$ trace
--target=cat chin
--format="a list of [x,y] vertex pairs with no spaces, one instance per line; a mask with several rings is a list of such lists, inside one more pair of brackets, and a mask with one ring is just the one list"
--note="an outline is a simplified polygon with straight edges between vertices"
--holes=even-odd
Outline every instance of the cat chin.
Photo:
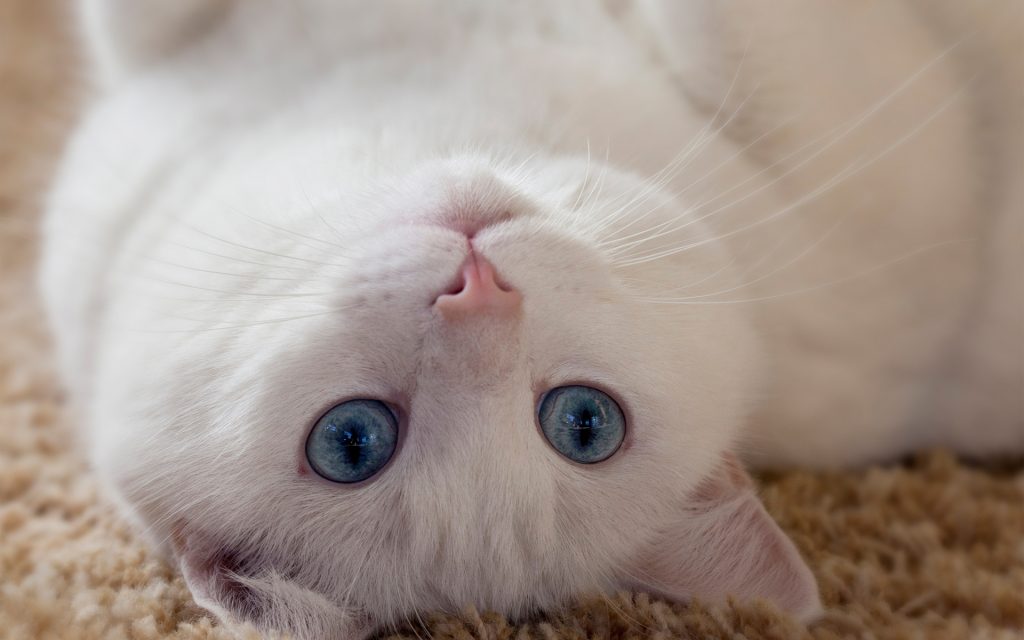
[[[759,598],[805,622],[815,621],[823,612],[814,577],[791,541],[773,521],[758,500],[751,480],[734,455],[726,453],[711,473],[700,484],[626,565],[611,570],[613,587],[650,592],[670,600],[689,601],[696,598],[706,603],[721,604],[734,597],[740,600]],[[171,529],[169,541],[187,584],[197,603],[231,625],[250,626],[264,632],[287,632],[298,638],[342,637],[359,640],[379,631],[383,622],[345,604],[345,597],[318,589],[308,575],[288,569],[288,562],[270,558],[266,549],[220,544],[217,536],[180,520]],[[387,602],[376,608],[370,603],[371,610],[387,610]],[[563,594],[570,600],[585,593]],[[502,611],[515,617],[517,611]]]

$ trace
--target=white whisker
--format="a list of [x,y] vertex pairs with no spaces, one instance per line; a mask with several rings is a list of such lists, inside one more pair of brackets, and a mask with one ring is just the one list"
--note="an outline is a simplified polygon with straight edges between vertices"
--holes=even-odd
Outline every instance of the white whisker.
[[[189,334],[242,329],[265,325],[281,324],[339,313],[345,307],[337,307],[326,311],[296,316],[270,319],[248,323],[225,325],[218,325],[193,329],[183,329],[179,330],[173,329],[148,329],[124,327],[126,331],[138,333],[181,334]],[[173,319],[205,324],[209,321],[179,317]]]
[[724,300],[694,300],[703,296],[696,296],[678,299],[652,298],[637,298],[643,301],[655,304],[708,305],[762,302],[811,293],[861,279],[908,261],[924,253],[943,247],[975,241],[975,237],[938,242],[922,247],[901,256],[854,274],[823,283],[780,293],[742,299]]
[[[773,213],[756,221],[717,236],[690,243],[671,249],[619,262],[620,266],[636,265],[647,261],[660,259],[752,230],[781,217],[818,198],[846,180],[864,170],[902,145],[912,138],[946,110],[962,95],[970,81],[952,95],[922,121],[902,136],[866,160],[858,163],[859,157],[833,176],[822,185]],[[719,208],[695,218],[681,225],[677,230],[681,230],[721,212],[724,208]]]

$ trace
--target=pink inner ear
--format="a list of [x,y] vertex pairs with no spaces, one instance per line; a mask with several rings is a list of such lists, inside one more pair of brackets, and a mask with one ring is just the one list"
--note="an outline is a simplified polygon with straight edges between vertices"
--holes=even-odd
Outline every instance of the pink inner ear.
[[792,543],[766,512],[754,493],[753,483],[734,456],[727,455],[714,473],[699,486],[690,504],[681,506],[673,524],[642,553],[632,574],[643,579],[638,586],[677,600],[699,599],[712,602],[723,602],[729,595],[742,600],[763,598],[802,620],[808,621],[820,615],[821,609],[815,578]]
[[239,554],[227,548],[219,547],[209,538],[194,531],[186,533],[187,529],[183,524],[176,525],[172,535],[173,545],[185,580],[197,603],[220,616],[257,623],[261,609],[258,594],[248,588],[240,578],[248,573],[248,569]]
[[343,608],[327,595],[313,590],[276,570],[226,547],[216,545],[211,538],[195,531],[187,531],[187,527],[179,525],[174,528],[172,539],[184,578],[197,604],[209,610],[225,623],[248,623],[265,632],[287,632],[297,639],[316,638],[341,638],[361,640],[373,631],[370,621],[364,616]]

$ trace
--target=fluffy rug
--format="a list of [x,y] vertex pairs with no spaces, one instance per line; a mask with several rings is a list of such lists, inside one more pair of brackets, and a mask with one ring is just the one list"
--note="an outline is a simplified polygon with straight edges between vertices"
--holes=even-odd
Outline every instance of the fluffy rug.
[[[54,375],[33,282],[38,202],[73,111],[76,71],[67,18],[55,0],[0,0],[0,636],[7,638],[227,638],[227,632],[195,605],[175,571],[152,556],[102,499],[84,461],[75,453],[76,416],[66,409]],[[770,511],[797,543],[818,576],[827,612],[824,620],[806,630],[764,605],[736,606],[718,610],[660,602],[640,593],[587,600],[568,610],[516,626],[490,613],[468,610],[459,616],[427,616],[423,626],[400,632],[408,638],[688,638],[951,638],[1024,637],[1024,468],[1021,463],[976,469],[938,451],[903,464],[841,474],[787,473],[761,479],[763,497]]]

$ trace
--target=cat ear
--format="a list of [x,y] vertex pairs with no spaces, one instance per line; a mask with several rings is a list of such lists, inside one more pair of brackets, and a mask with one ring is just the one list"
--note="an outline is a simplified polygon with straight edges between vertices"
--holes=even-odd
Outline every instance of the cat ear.
[[687,506],[681,509],[677,521],[648,547],[638,560],[632,575],[641,582],[636,586],[675,600],[685,600],[695,597],[708,602],[722,602],[730,595],[742,601],[761,597],[803,621],[814,620],[822,611],[815,578],[793,544],[767,513],[755,494],[753,484],[735,456],[728,454],[713,474],[698,489]]
[[258,561],[247,560],[232,552],[214,547],[200,537],[193,535],[186,539],[176,535],[174,546],[185,581],[197,604],[213,613],[222,621],[230,625],[249,624],[264,633],[285,633],[299,640],[330,638],[358,640],[368,637],[373,629],[368,619],[354,612],[346,610],[320,593],[303,586],[272,569],[259,566]]

